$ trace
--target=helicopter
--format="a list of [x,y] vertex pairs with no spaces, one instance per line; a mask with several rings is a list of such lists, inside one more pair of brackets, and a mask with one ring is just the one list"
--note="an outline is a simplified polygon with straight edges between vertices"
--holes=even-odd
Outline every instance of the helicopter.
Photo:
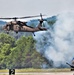
[[[8,21],[4,27],[3,25],[3,31],[4,29],[7,33],[8,35],[9,33],[9,31],[13,31],[17,33],[20,32],[32,32],[34,35],[35,36],[34,32],[41,31],[46,31],[48,29],[44,27],[42,27],[42,25],[43,21],[47,21],[43,19],[42,16],[45,16],[40,13],[41,14],[36,16],[32,16],[20,17],[6,18],[0,18],[1,19],[6,19],[6,20],[10,19],[14,19],[14,21],[9,22]],[[29,26],[26,24],[28,22],[17,21],[17,19],[31,18],[34,17],[39,17],[40,16],[42,18],[40,19],[39,20],[39,25],[38,23],[37,27],[33,27]]]

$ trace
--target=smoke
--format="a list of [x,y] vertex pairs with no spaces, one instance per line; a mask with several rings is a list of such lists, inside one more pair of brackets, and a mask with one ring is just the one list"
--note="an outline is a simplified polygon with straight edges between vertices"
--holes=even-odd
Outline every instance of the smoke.
[[[51,27],[46,31],[34,33],[37,35],[33,38],[37,41],[36,46],[37,51],[41,53],[45,57],[49,60],[49,64],[51,60],[52,62],[53,60],[53,67],[61,67],[61,65],[66,67],[66,65],[67,67],[66,62],[70,62],[71,64],[72,59],[74,56],[74,14],[72,13],[63,13],[57,16],[57,20],[55,24],[54,23],[53,27],[49,26]],[[46,25],[50,26],[47,24],[46,24]]]

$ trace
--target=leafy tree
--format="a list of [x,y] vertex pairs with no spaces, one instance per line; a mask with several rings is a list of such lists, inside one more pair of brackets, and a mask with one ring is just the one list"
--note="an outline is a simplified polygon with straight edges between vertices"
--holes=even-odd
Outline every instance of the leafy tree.
[[10,60],[7,60],[11,52],[11,48],[14,47],[15,41],[16,40],[12,37],[6,34],[2,33],[0,33],[0,66],[1,64],[0,68],[6,68],[6,62]]
[[27,36],[23,37],[23,36],[17,40],[14,40],[16,39],[11,36],[7,34],[1,33],[0,34],[0,67],[1,69],[6,68],[41,68],[42,63],[45,62],[45,59],[36,51],[35,44],[36,43],[32,36],[31,36],[25,37]]
[[33,36],[30,36],[26,37],[22,37],[18,40],[16,42],[16,47],[12,49],[13,53],[12,51],[11,56],[10,58],[12,58],[11,62],[12,60],[11,65],[12,63],[11,67],[14,68],[41,68],[41,65],[44,60],[43,59],[37,51],[36,52],[35,45],[35,40],[31,37]]

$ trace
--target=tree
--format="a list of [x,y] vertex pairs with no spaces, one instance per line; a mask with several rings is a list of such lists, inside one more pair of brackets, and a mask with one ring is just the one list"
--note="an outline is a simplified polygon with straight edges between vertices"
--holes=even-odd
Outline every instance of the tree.
[[35,46],[36,41],[34,40],[32,36],[25,37],[27,36],[23,37],[23,36],[20,38],[16,40],[14,40],[16,39],[11,36],[7,34],[1,33],[0,34],[0,67],[1,69],[5,68],[3,69],[8,68],[41,68],[42,63],[46,61],[45,60],[40,54],[40,53],[37,52]]
[[43,63],[44,61],[44,60],[38,52],[36,51],[35,46],[35,40],[31,37],[33,36],[30,36],[26,37],[22,37],[18,40],[16,42],[16,47],[11,50],[14,52],[11,53],[11,57],[9,57],[13,59],[11,60],[12,62],[11,61],[12,66],[10,67],[19,68],[41,68],[42,61]]
[[9,62],[8,58],[11,52],[11,48],[14,47],[15,41],[16,40],[12,37],[6,34],[2,33],[0,33],[0,68],[6,68],[6,64],[8,60]]

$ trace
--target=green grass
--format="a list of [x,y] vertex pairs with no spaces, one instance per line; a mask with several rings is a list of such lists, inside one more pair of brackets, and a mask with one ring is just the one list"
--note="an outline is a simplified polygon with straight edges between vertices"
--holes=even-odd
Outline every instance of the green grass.
[[[29,69],[25,68],[27,69],[15,69],[16,74],[17,73],[30,72],[70,72],[70,69],[69,68],[59,69],[51,68],[53,69],[39,69],[27,68]],[[5,70],[0,70],[0,74],[1,72],[4,73],[8,73],[10,71],[7,69],[3,69]]]
[[6,73],[10,71],[7,69],[2,69],[1,68],[0,73]]
[[[15,69],[15,71],[16,73],[29,73],[24,75],[35,75],[35,74],[28,74],[32,72],[32,73],[34,72],[35,73],[35,72],[38,73],[38,75],[41,75],[41,74],[39,74],[39,73],[57,73],[57,72],[60,73],[60,72],[66,72],[67,73],[67,72],[70,72],[70,69],[69,68],[64,68],[64,69],[55,69],[55,68],[52,68],[52,69],[33,69],[33,68],[28,68],[28,69],[26,68],[26,69]],[[0,73],[9,73],[9,70],[8,69],[0,70]],[[9,74],[0,74],[0,75],[9,75]],[[16,74],[16,75],[20,75],[20,74]],[[23,74],[21,74],[21,75],[23,75]],[[37,75],[37,74],[36,74]],[[43,75],[44,75],[44,74]]]

